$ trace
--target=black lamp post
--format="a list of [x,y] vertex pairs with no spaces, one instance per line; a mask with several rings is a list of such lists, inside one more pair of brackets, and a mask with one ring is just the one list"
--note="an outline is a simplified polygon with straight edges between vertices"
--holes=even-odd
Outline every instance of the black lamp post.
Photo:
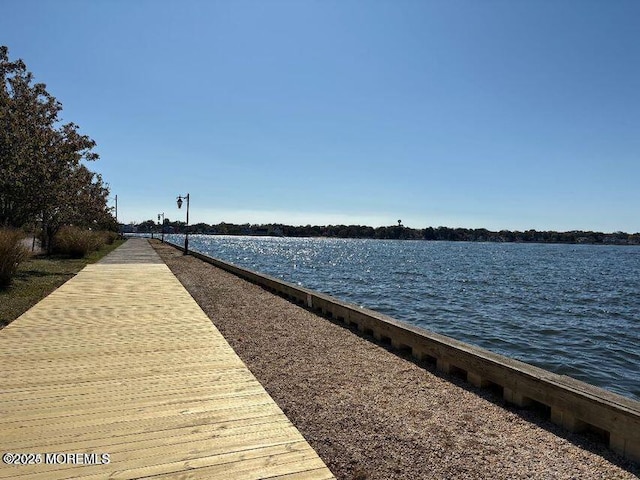
[[188,192],[186,196],[177,196],[177,204],[179,209],[181,208],[184,200],[186,200],[186,218],[185,235],[185,239],[184,254],[187,255],[188,253],[188,236],[189,214],[189,203],[190,197]]
[[164,229],[165,217],[164,213],[160,213],[162,214],[158,214],[158,223],[160,223],[160,219],[162,216],[161,231],[161,240],[163,244],[164,242]]

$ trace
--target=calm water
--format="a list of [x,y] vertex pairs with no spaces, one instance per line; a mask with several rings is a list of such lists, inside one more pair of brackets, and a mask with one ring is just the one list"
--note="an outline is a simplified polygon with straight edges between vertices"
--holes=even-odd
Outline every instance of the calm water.
[[[640,400],[640,247],[491,243],[474,243],[374,240],[248,237],[194,235],[190,237],[190,248],[224,260],[298,284],[389,315],[398,319],[610,390]],[[171,235],[171,240],[182,243],[181,236]]]

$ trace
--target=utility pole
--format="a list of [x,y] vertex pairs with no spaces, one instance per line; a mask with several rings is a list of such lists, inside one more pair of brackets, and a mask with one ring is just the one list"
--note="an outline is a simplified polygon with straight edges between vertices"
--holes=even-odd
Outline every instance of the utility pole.
[[118,235],[119,235],[123,234],[121,233],[119,224],[118,219],[118,196],[116,193],[115,198],[115,216],[116,224],[118,231]]
[[186,200],[186,218],[185,233],[184,254],[186,255],[188,254],[189,236],[188,238],[189,215],[189,204],[190,196],[188,192],[186,196],[181,195],[177,197],[177,205],[180,210],[184,200]]
[[[165,217],[164,212],[160,214],[158,214],[158,222],[161,226],[161,229],[162,243],[164,243],[164,229]],[[160,223],[160,220],[162,216],[162,223]]]

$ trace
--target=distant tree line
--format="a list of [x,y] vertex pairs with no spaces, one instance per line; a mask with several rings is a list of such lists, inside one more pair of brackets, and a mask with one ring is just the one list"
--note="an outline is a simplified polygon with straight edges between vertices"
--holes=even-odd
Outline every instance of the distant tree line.
[[[231,235],[251,235],[297,237],[356,238],[382,239],[424,240],[483,242],[511,242],[534,243],[605,244],[640,245],[640,233],[629,234],[623,232],[607,233],[588,231],[574,231],[564,232],[531,230],[523,231],[491,231],[483,228],[477,229],[443,227],[418,229],[410,228],[400,225],[375,227],[357,225],[293,226],[282,224],[235,224],[223,222],[215,225],[200,223],[188,226],[188,232],[196,234]],[[163,228],[151,219],[136,225],[131,227],[131,231],[136,231],[141,233],[160,232]],[[173,221],[167,218],[164,224],[164,233],[185,233],[185,223]]]
[[91,138],[78,132],[78,126],[73,123],[61,124],[60,113],[63,105],[46,90],[46,84],[33,82],[33,77],[22,60],[10,61],[7,46],[0,47],[0,227],[41,228],[44,245],[49,247],[53,237],[65,224],[92,230],[118,229],[107,203],[109,190],[99,174],[92,172],[85,164],[99,158],[93,150],[95,143]]

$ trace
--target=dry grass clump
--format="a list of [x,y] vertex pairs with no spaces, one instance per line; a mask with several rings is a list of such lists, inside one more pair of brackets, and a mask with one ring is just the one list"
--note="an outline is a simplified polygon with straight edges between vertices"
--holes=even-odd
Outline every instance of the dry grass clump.
[[102,243],[106,245],[111,245],[118,239],[118,235],[116,232],[112,231],[103,231],[98,233],[102,236]]
[[12,279],[16,272],[19,264],[29,257],[29,251],[23,244],[24,235],[20,230],[4,228],[0,230],[0,287],[6,287],[11,283]]
[[86,230],[73,226],[65,226],[60,229],[54,237],[53,246],[54,252],[59,254],[68,255],[73,258],[82,258],[86,256],[90,253],[97,250],[106,243],[101,232],[97,232]]

